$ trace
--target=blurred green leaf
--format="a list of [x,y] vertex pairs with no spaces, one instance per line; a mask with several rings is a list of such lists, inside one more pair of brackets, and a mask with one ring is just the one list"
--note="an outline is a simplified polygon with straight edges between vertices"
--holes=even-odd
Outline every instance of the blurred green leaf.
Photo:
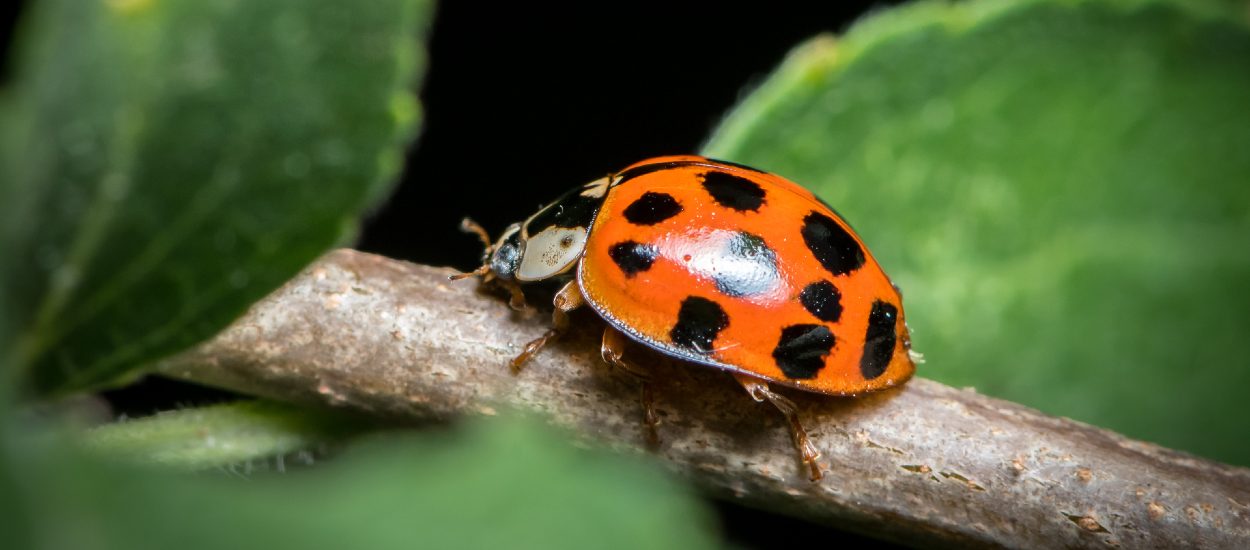
[[59,393],[114,382],[141,365],[188,346],[214,333],[329,247],[353,237],[359,215],[385,193],[401,165],[403,148],[415,133],[420,110],[412,91],[424,63],[421,44],[431,13],[426,0],[383,0],[356,4],[331,0],[203,1],[110,0],[37,2],[22,28],[18,78],[5,97],[0,163],[6,174],[0,185],[0,319],[18,333],[17,341],[0,344],[42,393]]
[[326,411],[267,401],[241,401],[210,406],[166,411],[148,417],[103,425],[87,431],[83,439],[86,446],[97,453],[141,463],[186,470],[200,470],[270,458],[314,448],[368,428],[370,423],[337,411]]
[[705,147],[705,153],[771,170],[810,186],[847,216],[903,291],[916,348],[928,357],[919,374],[992,394],[1226,461],[1250,465],[1250,438],[1245,437],[1250,357],[1239,352],[1248,330],[1250,259],[1250,39],[1242,11],[1215,2],[1034,0],[1017,2],[918,3],[858,22],[843,38],[819,37],[797,49],[777,72],[731,114]]
[[14,542],[8,527],[22,527],[30,536],[25,548],[165,549],[265,548],[509,548],[570,549],[593,548],[712,548],[715,523],[699,501],[659,471],[636,460],[572,448],[564,437],[536,423],[513,421],[480,422],[451,433],[375,441],[356,448],[320,468],[244,479],[208,474],[191,477],[104,463],[40,444],[11,445],[0,456],[0,485],[6,480],[5,458],[25,464],[16,491],[0,492],[0,506],[23,511],[31,524],[3,526],[12,516],[0,519],[7,542]]

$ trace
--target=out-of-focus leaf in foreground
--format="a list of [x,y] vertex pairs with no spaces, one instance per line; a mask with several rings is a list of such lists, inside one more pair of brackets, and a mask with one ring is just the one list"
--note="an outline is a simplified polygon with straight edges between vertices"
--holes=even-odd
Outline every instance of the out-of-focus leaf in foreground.
[[432,9],[426,0],[379,0],[359,4],[334,0],[196,1],[37,1],[20,30],[16,81],[3,100],[0,202],[0,314],[18,335],[15,342],[0,341],[0,347],[41,392],[58,393],[113,382],[139,366],[211,335],[326,249],[354,235],[360,213],[384,194],[401,165],[403,148],[414,134],[420,113],[413,90],[424,63],[421,41]]
[[922,3],[886,12],[859,23],[842,38],[819,37],[798,48],[778,71],[728,117],[706,146],[705,153],[779,172],[816,190],[850,220],[903,291],[916,347],[928,357],[919,374],[1122,431],[1127,434],[1241,464],[1250,464],[1250,438],[1245,437],[1250,358],[1242,349],[1250,326],[1250,169],[1250,33],[1243,19],[1230,17],[1217,4],[1162,1],[1033,1],[1016,2]]
[[[410,439],[391,437],[358,446],[319,468],[241,479],[225,473],[207,473],[192,477],[88,460],[76,453],[29,443],[0,454],[0,507],[19,514],[0,518],[8,542],[23,548],[163,549],[270,548],[340,549],[345,548],[712,548],[715,523],[699,501],[654,468],[634,459],[574,449],[565,438],[533,422],[481,422],[465,430]],[[4,459],[23,462],[23,475],[14,478]],[[28,523],[3,525],[15,517]]]
[[306,451],[337,442],[371,429],[373,423],[365,418],[334,411],[260,400],[236,402],[166,411],[139,419],[115,422],[96,427],[84,433],[83,444],[94,452],[135,463],[191,471],[241,464],[291,454],[312,456]]

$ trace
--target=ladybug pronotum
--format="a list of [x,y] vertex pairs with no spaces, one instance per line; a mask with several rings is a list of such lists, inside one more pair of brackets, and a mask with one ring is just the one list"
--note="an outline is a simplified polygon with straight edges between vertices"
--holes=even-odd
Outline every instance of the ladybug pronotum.
[[510,291],[513,308],[526,307],[521,285],[543,281],[564,283],[555,295],[552,329],[527,345],[511,363],[515,370],[568,327],[568,313],[587,305],[607,322],[600,353],[608,364],[639,376],[643,386],[644,419],[650,441],[654,443],[656,421],[647,377],[622,359],[630,340],[681,360],[729,371],[756,402],[769,401],[787,417],[795,445],[813,480],[821,479],[819,455],[800,424],[795,405],[769,387],[770,383],[830,395],[854,395],[906,383],[915,370],[900,294],[847,223],[808,190],[781,177],[741,165],[694,156],[671,156],[648,159],[568,192],[521,223],[510,225],[493,245],[483,228],[466,218],[463,228],[478,235],[486,247],[481,268],[452,278],[479,276]]

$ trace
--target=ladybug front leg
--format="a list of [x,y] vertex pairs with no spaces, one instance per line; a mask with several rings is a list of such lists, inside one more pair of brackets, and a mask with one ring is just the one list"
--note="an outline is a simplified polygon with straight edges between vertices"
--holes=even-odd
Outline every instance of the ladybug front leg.
[[[495,283],[501,286],[509,292],[509,305],[513,310],[520,311],[527,311],[527,306],[524,293],[519,283],[514,280],[494,279]],[[574,308],[581,305],[579,291],[578,296],[579,303]],[[557,313],[559,307],[557,304]]]
[[762,402],[766,399],[770,402],[784,414],[789,422],[792,438],[802,461],[811,468],[811,481],[818,481],[824,476],[817,461],[820,455],[808,437],[798,418],[797,408],[792,401],[772,391],[766,382],[754,377],[734,372],[734,377],[746,390],[755,401]]
[[630,374],[639,380],[641,387],[641,402],[643,409],[643,419],[645,436],[648,447],[653,449],[657,447],[659,442],[657,427],[659,422],[654,406],[654,395],[652,390],[651,377],[646,373],[629,366],[622,358],[629,341],[626,335],[608,325],[603,334],[601,349],[602,359],[612,367]]
[[556,294],[553,300],[554,309],[551,328],[542,336],[526,344],[525,349],[511,361],[510,365],[514,373],[519,372],[523,366],[551,340],[559,337],[567,330],[569,323],[568,313],[584,305],[584,300],[576,280],[569,280]]

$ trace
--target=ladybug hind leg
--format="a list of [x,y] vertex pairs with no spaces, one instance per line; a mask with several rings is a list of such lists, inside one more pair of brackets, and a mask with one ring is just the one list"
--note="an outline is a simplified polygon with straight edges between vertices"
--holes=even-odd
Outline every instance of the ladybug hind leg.
[[760,402],[767,400],[780,410],[789,423],[791,433],[793,441],[800,458],[810,469],[811,481],[819,481],[823,475],[817,460],[820,456],[819,452],[812,443],[800,422],[795,404],[783,396],[772,391],[767,383],[754,377],[737,373],[733,373],[735,378],[755,401]]
[[604,361],[614,368],[632,375],[640,382],[641,390],[641,402],[643,410],[643,417],[644,433],[648,447],[654,449],[658,447],[659,441],[657,428],[659,421],[654,405],[654,397],[651,378],[649,374],[631,366],[623,360],[624,352],[630,342],[624,334],[609,325],[603,333],[601,348],[601,354]]
[[[585,302],[575,279],[562,286],[553,299],[554,310],[552,320],[552,327],[542,336],[526,344],[522,352],[511,361],[510,365],[514,372],[519,372],[525,364],[549,342],[561,336],[567,329],[569,325],[568,313],[583,306]],[[522,306],[524,303],[522,294],[521,299]]]

